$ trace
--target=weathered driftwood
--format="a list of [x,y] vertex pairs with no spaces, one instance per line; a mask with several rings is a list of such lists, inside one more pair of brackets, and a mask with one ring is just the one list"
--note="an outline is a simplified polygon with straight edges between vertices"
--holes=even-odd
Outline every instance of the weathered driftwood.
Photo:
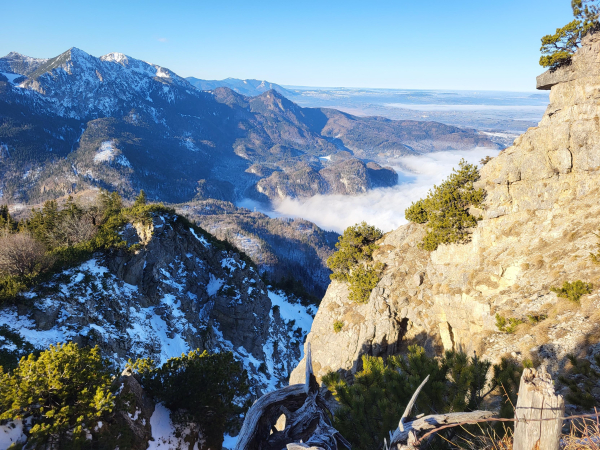
[[404,431],[404,421],[408,416],[413,408],[416,401],[418,395],[422,389],[429,379],[429,374],[419,386],[414,393],[405,410],[400,420],[398,428],[402,431]]
[[[494,413],[489,411],[474,411],[472,412],[461,412],[442,414],[436,414],[425,416],[410,422],[404,424],[405,431],[401,431],[399,428],[393,433],[391,441],[391,448],[401,450],[419,448],[414,445],[416,441],[414,438],[418,438],[427,432],[440,427],[451,424],[456,424],[475,421],[494,417]],[[411,442],[411,435],[414,436]]]
[[[311,349],[309,344],[307,349],[306,366],[306,379],[305,384],[292,385],[267,394],[260,398],[248,411],[238,438],[235,450],[280,450],[284,448],[293,449],[335,450],[350,449],[350,445],[331,424],[331,414],[325,402],[320,393],[319,386],[312,371]],[[280,431],[275,428],[276,422],[283,413],[287,419],[284,430]]]
[[564,413],[564,400],[562,396],[556,395],[550,374],[543,372],[539,372],[534,369],[525,369],[521,378],[518,399],[515,414],[516,419],[513,448],[515,450],[558,450]]
[[419,437],[431,430],[447,425],[474,421],[493,417],[495,413],[487,411],[462,412],[442,414],[437,414],[421,417],[406,423],[404,421],[411,411],[416,401],[418,395],[430,377],[428,375],[414,393],[403,414],[398,427],[390,437],[390,449],[397,450],[413,450],[418,448],[418,443]]

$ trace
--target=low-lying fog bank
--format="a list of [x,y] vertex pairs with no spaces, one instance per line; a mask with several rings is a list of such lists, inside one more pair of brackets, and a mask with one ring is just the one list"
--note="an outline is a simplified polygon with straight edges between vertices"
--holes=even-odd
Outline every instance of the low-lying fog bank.
[[312,221],[323,229],[336,231],[340,233],[347,227],[361,221],[365,221],[378,227],[385,232],[390,231],[405,223],[404,210],[414,201],[424,197],[432,187],[445,179],[459,163],[462,157],[472,164],[478,164],[481,159],[487,156],[495,156],[500,152],[490,149],[480,148],[468,151],[450,151],[431,153],[419,156],[409,156],[388,162],[399,173],[399,184],[390,188],[379,188],[359,196],[329,195],[320,195],[305,199],[286,199],[275,205],[273,210],[265,210],[257,203],[247,200],[239,203],[238,206],[259,210],[272,217],[299,217]]

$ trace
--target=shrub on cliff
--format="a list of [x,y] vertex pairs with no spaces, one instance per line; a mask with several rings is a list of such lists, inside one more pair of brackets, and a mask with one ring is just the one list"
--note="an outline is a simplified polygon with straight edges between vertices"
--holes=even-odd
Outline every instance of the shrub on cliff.
[[230,432],[241,414],[249,406],[240,407],[235,403],[243,403],[242,398],[249,393],[248,377],[240,362],[236,361],[231,352],[210,354],[206,351],[202,352],[196,350],[177,358],[171,358],[159,368],[151,359],[141,359],[129,364],[132,369],[140,374],[144,388],[158,401],[162,402],[176,414],[175,419],[192,421],[198,423],[206,440],[207,448],[221,448],[224,434]]
[[458,170],[454,169],[452,174],[441,184],[432,188],[425,199],[418,200],[405,210],[405,217],[409,221],[428,225],[427,233],[421,244],[422,248],[429,251],[435,250],[440,244],[455,243],[462,243],[468,241],[468,229],[477,225],[477,218],[468,212],[470,206],[481,207],[486,192],[482,189],[475,189],[473,183],[479,179],[479,174],[477,166],[467,163],[464,159],[460,161]]
[[423,348],[416,346],[411,346],[406,356],[390,356],[386,363],[379,357],[363,356],[363,369],[355,375],[354,384],[349,384],[334,371],[322,378],[325,384],[340,404],[334,418],[334,425],[339,432],[351,442],[353,449],[358,450],[380,448],[389,431],[396,428],[407,404],[415,390],[428,374],[430,378],[417,398],[413,414],[431,414],[437,412],[475,410],[479,408],[484,398],[501,383],[507,384],[507,391],[513,392],[509,381],[515,378],[511,372],[514,366],[505,361],[500,365],[495,366],[489,383],[486,378],[491,366],[489,362],[457,352],[447,352],[442,359],[427,356]]
[[582,39],[586,34],[597,31],[599,27],[600,6],[596,4],[596,0],[572,0],[571,3],[574,19],[563,27],[557,28],[555,33],[542,37],[541,41],[542,43],[541,49],[542,55],[539,62],[541,66],[556,69],[562,65],[569,64],[572,56],[579,47]]
[[[565,397],[568,402],[582,407],[586,409],[590,409],[596,405],[596,400],[593,393],[600,378],[600,374],[593,369],[589,360],[584,358],[580,359],[571,353],[567,357],[571,365],[559,375],[559,381],[570,389]],[[594,361],[595,365],[600,365],[600,355],[594,355]]]
[[593,285],[590,283],[582,282],[580,279],[571,283],[565,281],[561,288],[556,287],[552,287],[551,291],[556,293],[558,297],[565,298],[578,304],[582,296],[591,293],[593,289]]
[[12,372],[6,374],[0,366],[0,419],[17,420],[31,420],[32,427],[28,432],[28,448],[81,448],[88,444],[88,438],[97,428],[98,423],[111,413],[115,405],[115,398],[110,391],[111,377],[108,362],[101,357],[98,347],[90,348],[80,348],[73,343],[55,345],[37,355],[32,354],[22,359]]
[[370,294],[379,281],[384,267],[382,263],[373,263],[372,253],[378,247],[376,243],[383,235],[382,231],[375,227],[362,222],[346,229],[336,244],[336,252],[327,259],[327,266],[332,270],[331,279],[349,283],[350,299],[358,303],[367,302]]

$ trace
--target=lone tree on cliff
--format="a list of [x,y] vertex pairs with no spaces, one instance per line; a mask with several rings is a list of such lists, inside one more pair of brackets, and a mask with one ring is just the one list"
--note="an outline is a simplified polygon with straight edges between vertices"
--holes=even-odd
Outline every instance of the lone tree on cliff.
[[598,31],[600,28],[599,16],[600,18],[600,7],[597,3],[598,0],[572,0],[571,5],[575,19],[561,28],[557,28],[555,34],[547,35],[541,39],[542,44],[541,49],[542,55],[539,62],[541,66],[555,69],[563,65],[570,63],[571,57],[579,47],[582,39],[586,34]]

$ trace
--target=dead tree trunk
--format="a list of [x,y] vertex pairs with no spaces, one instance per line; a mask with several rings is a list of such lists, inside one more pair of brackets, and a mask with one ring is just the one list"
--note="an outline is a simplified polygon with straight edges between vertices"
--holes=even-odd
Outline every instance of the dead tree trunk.
[[525,369],[521,378],[515,415],[517,420],[516,422],[513,443],[513,450],[558,450],[564,413],[564,400],[562,396],[556,395],[550,375],[544,372],[538,372],[534,369]]
[[447,425],[465,423],[490,418],[494,416],[494,412],[484,411],[462,412],[430,415],[418,418],[415,420],[405,423],[405,419],[409,416],[412,409],[420,392],[430,377],[428,375],[414,393],[405,410],[400,420],[398,428],[392,434],[390,431],[390,450],[417,450],[420,446],[421,437],[428,432]]
[[[318,384],[312,370],[310,343],[308,346],[306,360],[306,380],[304,385],[292,385],[264,395],[251,407],[247,414],[240,432],[235,450],[280,450],[284,448],[293,449],[336,450],[351,449],[350,445],[331,424],[330,413],[325,402],[320,393]],[[277,420],[282,414],[286,416],[286,424],[284,430],[278,431],[275,427]]]

